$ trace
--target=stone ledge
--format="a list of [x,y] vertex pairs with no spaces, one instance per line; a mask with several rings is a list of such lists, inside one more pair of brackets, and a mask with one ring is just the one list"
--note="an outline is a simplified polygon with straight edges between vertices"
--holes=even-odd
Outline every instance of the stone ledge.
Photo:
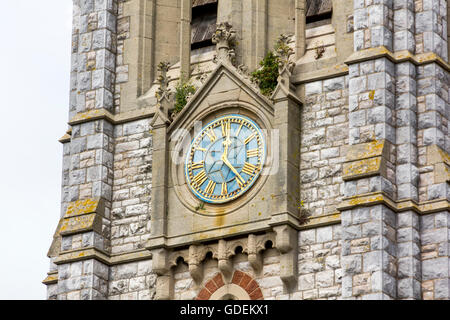
[[330,225],[339,224],[341,223],[341,214],[340,212],[336,212],[334,213],[310,217],[305,224],[300,227],[299,230],[303,230],[316,228]]
[[328,68],[321,69],[312,72],[302,73],[298,73],[294,74],[291,78],[291,82],[296,85],[317,81],[348,75],[349,69],[347,65],[343,64],[344,65],[338,65]]
[[48,273],[46,278],[41,282],[45,285],[47,285],[56,284],[58,281],[58,272],[56,271],[54,272],[50,272]]
[[450,202],[446,199],[440,199],[418,203],[411,199],[407,199],[399,201],[395,201],[385,194],[381,192],[376,192],[352,197],[344,198],[341,204],[337,208],[338,211],[350,210],[357,207],[368,207],[383,204],[387,206],[395,212],[400,212],[412,210],[421,215],[444,211],[450,211]]
[[120,124],[142,119],[154,117],[153,116],[155,113],[155,106],[140,109],[117,114],[113,114],[105,109],[100,109],[92,110],[80,113],[74,116],[68,123],[70,126],[74,125],[92,121],[102,119],[106,120],[112,124]]
[[376,59],[384,57],[388,59],[394,63],[401,63],[407,61],[411,62],[418,66],[432,63],[436,63],[438,64],[447,71],[450,71],[450,64],[445,61],[439,56],[432,52],[415,55],[410,52],[406,50],[393,53],[384,46],[379,46],[381,47],[371,48],[355,52],[346,59],[345,64],[348,65]]
[[145,249],[143,250],[127,253],[111,255],[106,252],[93,247],[89,247],[87,248],[79,249],[62,252],[60,254],[55,260],[54,263],[57,265],[79,261],[87,260],[91,259],[95,259],[109,266],[151,259],[152,257],[151,253]]

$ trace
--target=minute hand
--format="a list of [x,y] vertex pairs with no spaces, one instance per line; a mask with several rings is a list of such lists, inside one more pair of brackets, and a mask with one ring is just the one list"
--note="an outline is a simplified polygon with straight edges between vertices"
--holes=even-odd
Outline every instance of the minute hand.
[[245,181],[240,175],[237,171],[231,164],[225,156],[225,154],[223,154],[221,158],[221,159],[232,171],[240,180],[243,184]]

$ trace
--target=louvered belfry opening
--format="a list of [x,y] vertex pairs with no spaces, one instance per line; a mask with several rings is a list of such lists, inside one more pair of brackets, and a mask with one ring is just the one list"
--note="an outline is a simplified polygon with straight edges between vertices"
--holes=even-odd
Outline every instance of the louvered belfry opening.
[[306,20],[307,28],[312,28],[327,24],[331,24],[332,10],[332,0],[306,0]]
[[218,0],[192,0],[192,17],[191,28],[192,32],[191,41],[191,50],[213,46],[212,39],[214,33],[216,29],[217,15],[217,10]]

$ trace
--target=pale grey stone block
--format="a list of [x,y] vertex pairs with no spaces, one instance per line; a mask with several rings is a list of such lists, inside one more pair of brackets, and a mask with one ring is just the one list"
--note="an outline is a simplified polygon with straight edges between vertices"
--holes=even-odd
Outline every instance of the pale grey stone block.
[[364,223],[362,226],[362,236],[365,237],[371,237],[376,236],[381,234],[381,226],[379,222],[367,222],[369,223]]
[[360,76],[362,77],[358,77],[350,79],[349,84],[349,92],[352,94],[356,94],[361,93],[367,90],[367,80],[366,76]]
[[362,270],[362,258],[360,254],[354,254],[356,255],[342,256],[341,260],[343,271],[343,276],[344,274],[343,281],[344,281],[345,276],[360,273]]
[[427,188],[428,196],[428,200],[440,199],[444,199],[447,198],[447,184],[445,183],[440,183],[442,184],[438,184],[432,185]]
[[450,297],[450,279],[443,279],[439,280],[436,280],[434,283],[434,298],[437,299],[449,299]]
[[312,229],[308,230],[303,230],[299,232],[299,245],[307,245],[316,243],[316,231],[315,229]]
[[426,281],[427,280],[437,279],[444,278],[448,278],[449,272],[449,268],[448,257],[440,257],[442,258],[428,259],[424,260],[422,263],[422,279]]
[[332,227],[331,226],[329,227],[318,228],[317,231],[317,242],[320,243],[331,241],[333,240],[333,236]]
[[78,90],[83,91],[90,90],[91,88],[91,72],[89,71],[87,72],[82,72],[78,73],[78,77],[77,82],[78,86]]
[[[299,275],[309,274],[318,272],[323,270],[324,269],[324,265],[323,264],[318,262],[314,259],[315,260],[309,260],[301,261],[299,264]],[[275,277],[278,279],[279,279],[279,277]]]
[[[87,52],[91,50],[92,46],[92,40],[93,36],[92,32],[88,32],[90,33],[85,33],[80,36],[79,41],[79,53]],[[78,62],[78,66],[80,67],[80,62]]]
[[102,11],[98,13],[98,28],[105,28],[114,33],[116,32],[117,19],[115,14],[110,13],[112,12],[106,11]]
[[323,82],[323,91],[326,92],[340,90],[344,89],[345,83],[344,77],[338,77],[336,78],[328,79]]
[[70,185],[77,185],[85,183],[86,179],[86,170],[82,169],[80,170],[75,170],[71,171],[70,175],[70,179],[69,181]]
[[366,111],[364,110],[358,110],[360,111],[351,112],[349,115],[349,127],[351,128],[360,127],[366,125]]
[[368,252],[363,254],[363,272],[371,272],[375,271],[380,270],[380,269],[382,262],[382,252],[379,250],[374,251]]
[[322,92],[322,81],[317,81],[315,82],[306,83],[305,85],[305,92],[306,96],[323,93]]
[[101,11],[106,10],[113,11],[114,9],[115,0],[95,0],[95,11]]

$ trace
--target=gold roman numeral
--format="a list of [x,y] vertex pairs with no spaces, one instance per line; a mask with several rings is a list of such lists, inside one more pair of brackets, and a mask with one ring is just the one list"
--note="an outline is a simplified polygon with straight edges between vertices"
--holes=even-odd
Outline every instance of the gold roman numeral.
[[247,157],[249,158],[253,157],[257,157],[258,155],[259,150],[257,149],[250,149],[252,150],[248,150],[247,153]]
[[248,144],[255,136],[255,133],[252,133],[251,135],[247,137],[247,138],[244,142],[244,144]]
[[238,136],[242,128],[244,123],[242,122],[244,121],[240,121],[241,124],[238,129],[236,133],[236,136]]
[[258,167],[247,162],[246,161],[242,170],[242,172],[243,172],[249,175],[253,175],[255,170],[259,169],[258,168]]
[[236,180],[240,188],[242,188],[243,187],[245,182],[240,180],[239,177],[236,177]]
[[224,137],[228,136],[229,131],[230,133],[231,128],[231,124],[229,119],[227,120],[225,120],[221,122],[222,134],[223,138]]
[[221,193],[222,195],[226,195],[228,194],[227,187],[227,183],[225,182],[226,183],[222,183]]
[[213,129],[211,128],[207,130],[206,133],[210,139],[212,143],[213,142],[217,139],[217,138],[215,134]]
[[193,170],[200,169],[204,167],[204,160],[201,161],[196,163],[192,163],[191,168]]
[[207,149],[199,147],[195,149],[198,151],[201,151],[206,152],[207,150]]
[[194,178],[194,183],[195,183],[199,186],[200,186],[207,180],[207,176],[205,170],[201,170]]
[[205,190],[205,193],[210,194],[212,194],[214,191],[216,184],[216,183],[210,180]]

